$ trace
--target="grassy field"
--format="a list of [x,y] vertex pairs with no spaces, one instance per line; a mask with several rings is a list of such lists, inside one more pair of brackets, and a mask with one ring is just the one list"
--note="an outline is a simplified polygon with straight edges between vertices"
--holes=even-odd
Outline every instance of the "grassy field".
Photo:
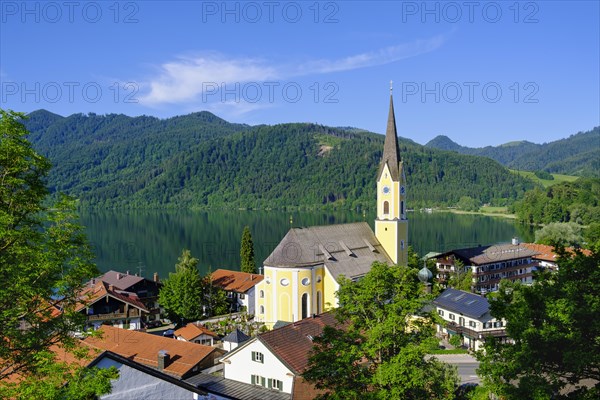
[[579,178],[577,176],[573,176],[557,174],[551,174],[554,178],[554,180],[547,180],[538,178],[534,173],[535,172],[527,171],[509,170],[513,173],[521,175],[534,181],[535,182],[540,183],[546,188],[553,185],[564,182],[570,182],[574,181]]

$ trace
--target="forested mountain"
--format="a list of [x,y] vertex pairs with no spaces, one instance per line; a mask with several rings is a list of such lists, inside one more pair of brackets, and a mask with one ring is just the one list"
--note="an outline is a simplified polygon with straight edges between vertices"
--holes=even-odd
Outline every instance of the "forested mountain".
[[536,188],[527,192],[522,200],[515,203],[514,208],[519,220],[526,223],[543,224],[554,222],[573,222],[583,225],[600,222],[600,178],[580,178],[574,182],[564,182],[544,189]]
[[[122,207],[249,208],[317,207],[372,208],[375,204],[375,176],[382,153],[384,136],[373,133],[304,123],[254,127],[229,123],[207,112],[196,113],[162,120],[145,116],[135,118],[122,115],[77,114],[64,118],[41,110],[32,113],[26,125],[32,132],[30,137],[36,149],[50,158],[54,166],[49,179],[52,190],[65,192],[79,198],[83,206],[102,207]],[[534,185],[531,181],[511,173],[491,159],[426,148],[409,140],[400,139],[401,152],[407,167],[409,185],[407,190],[411,206],[453,205],[463,196],[470,196],[480,203],[504,204],[520,197]]]
[[536,144],[525,141],[510,142],[499,146],[489,146],[481,148],[472,148],[461,146],[442,134],[433,139],[424,146],[428,147],[454,151],[462,154],[477,155],[491,158],[510,168],[531,171],[544,171],[572,175],[598,177],[600,169],[600,127],[596,127],[590,131],[580,132],[565,139],[543,144]]

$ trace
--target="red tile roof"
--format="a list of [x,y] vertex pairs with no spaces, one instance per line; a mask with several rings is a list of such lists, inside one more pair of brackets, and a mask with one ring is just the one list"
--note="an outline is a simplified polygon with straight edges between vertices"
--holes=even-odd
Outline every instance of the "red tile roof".
[[263,280],[264,276],[257,274],[253,274],[237,271],[222,269],[218,269],[212,273],[212,284],[225,290],[240,293],[244,293]]
[[102,281],[96,281],[95,285],[86,287],[82,292],[80,296],[81,302],[76,306],[76,311],[80,311],[84,308],[93,304],[99,300],[109,296],[147,312],[149,312],[144,304],[139,300],[138,296],[134,293],[118,290]]
[[258,339],[267,347],[296,374],[302,374],[307,367],[309,354],[313,347],[313,342],[311,338],[321,335],[324,326],[337,326],[338,322],[330,311],[316,316],[307,318],[274,330],[263,333],[258,335]]
[[164,369],[165,372],[175,376],[182,377],[189,372],[212,353],[220,351],[212,347],[173,339],[151,334],[135,331],[122,329],[111,326],[104,325],[99,329],[103,334],[102,338],[88,337],[83,341],[92,347],[104,350],[108,350],[139,363],[154,368],[158,367],[158,351],[165,350],[169,355],[171,360]]
[[180,336],[184,338],[185,340],[190,341],[203,334],[206,335],[211,336],[214,338],[218,338],[217,334],[209,330],[201,324],[197,323],[188,323],[186,326],[178,329],[174,332],[175,336],[179,337]]
[[[534,256],[534,258],[541,260],[552,262],[556,262],[558,255],[554,251],[553,246],[541,244],[531,243],[522,243],[522,245],[527,247],[530,249],[539,253],[538,255]],[[589,255],[592,253],[588,250],[584,249],[582,251],[584,255]],[[569,253],[573,253],[574,249],[571,247],[565,248]]]

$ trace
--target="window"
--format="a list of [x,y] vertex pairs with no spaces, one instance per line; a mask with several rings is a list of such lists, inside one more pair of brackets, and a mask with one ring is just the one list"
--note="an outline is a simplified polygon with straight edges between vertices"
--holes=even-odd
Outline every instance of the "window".
[[317,283],[320,283],[322,280],[322,278],[319,274],[316,279]]
[[303,278],[301,282],[303,286],[308,286],[310,283],[310,279],[308,278]]
[[389,214],[389,203],[388,201],[384,201],[383,206],[383,214]]
[[443,317],[444,315],[444,311],[442,310],[438,310],[438,314]]
[[283,286],[288,286],[290,282],[289,281],[287,278],[284,278],[280,280],[280,284]]
[[302,296],[301,300],[302,306],[302,316],[301,318],[303,319],[308,317],[308,294],[306,293],[305,292]]
[[469,326],[475,328],[477,327],[477,323],[473,321],[469,321]]
[[251,384],[254,385],[266,387],[266,380],[264,377],[257,375],[251,375]]
[[264,298],[264,290],[260,290],[259,292],[259,296],[260,298]]
[[451,320],[455,320],[455,315],[451,313],[449,313],[449,319]]
[[404,215],[404,201],[401,201],[401,215]]
[[262,304],[259,309],[259,314],[264,314],[264,307]]
[[465,321],[464,317],[459,317],[459,325],[461,326],[465,326]]
[[494,323],[494,327],[497,328],[501,328],[503,325],[502,321],[497,321],[495,322]]
[[243,299],[241,300],[245,299],[245,294],[241,293],[240,295],[239,293],[239,299]]
[[316,300],[317,314],[321,314],[322,310],[321,303],[321,292],[319,291],[317,291],[316,296]]
[[260,363],[264,363],[264,357],[262,353],[254,351],[252,351],[252,361],[258,362]]
[[269,378],[268,381],[268,388],[277,390],[282,391],[283,389],[283,382],[279,380]]

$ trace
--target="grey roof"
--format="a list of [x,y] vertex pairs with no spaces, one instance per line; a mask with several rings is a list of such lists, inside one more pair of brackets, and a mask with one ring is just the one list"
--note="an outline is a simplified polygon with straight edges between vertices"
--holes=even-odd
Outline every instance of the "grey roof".
[[437,306],[456,313],[477,319],[489,312],[489,303],[485,297],[468,292],[458,290],[451,288],[447,288],[432,302]]
[[244,400],[291,400],[291,394],[286,393],[228,379],[213,375],[200,373],[184,380],[185,382],[208,392],[235,399]]
[[479,246],[477,247],[453,250],[438,255],[439,258],[453,254],[464,261],[470,263],[470,265],[482,265],[517,259],[531,257],[539,254],[539,253],[523,245],[503,244],[499,244],[497,245]]
[[235,330],[231,332],[222,339],[222,341],[225,341],[233,343],[237,343],[239,344],[244,342],[250,339],[250,337],[238,329],[236,328]]
[[285,326],[291,324],[291,322],[279,320],[277,320],[272,329],[277,329]]
[[394,181],[398,181],[400,176],[399,165],[400,159],[400,155],[397,138],[397,134],[392,96],[390,94],[390,101],[388,119],[385,138],[383,155],[378,174],[378,178],[380,177],[386,162],[390,171],[391,177]]
[[308,267],[319,265],[325,265],[336,280],[341,273],[350,279],[365,275],[370,269],[373,262],[378,261],[393,264],[366,221],[355,223],[321,226],[317,226],[305,228],[292,228],[264,262],[265,266],[288,268]]
[[125,273],[117,272],[119,271],[110,270],[103,275],[96,279],[106,282],[108,285],[112,285],[116,288],[122,290],[126,290],[132,286],[145,279],[145,278],[136,275],[132,275]]

